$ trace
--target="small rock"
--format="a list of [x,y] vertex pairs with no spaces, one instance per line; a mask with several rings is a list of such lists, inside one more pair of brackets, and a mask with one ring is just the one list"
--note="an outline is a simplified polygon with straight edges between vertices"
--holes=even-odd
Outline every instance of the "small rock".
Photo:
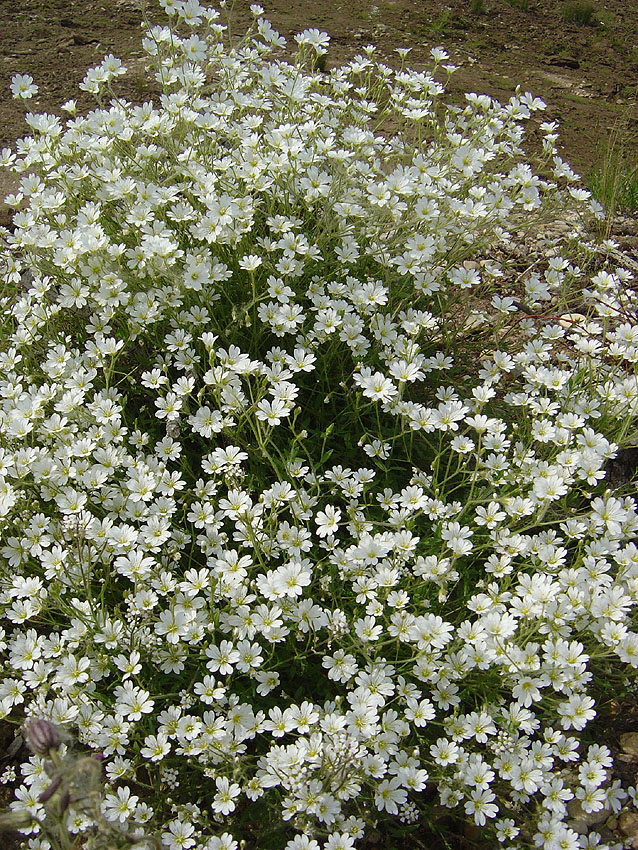
[[568,811],[572,819],[570,827],[580,834],[587,834],[591,831],[591,827],[605,822],[611,813],[611,810],[607,805],[595,812],[585,812],[579,800],[575,799],[568,802]]
[[550,56],[546,61],[550,66],[567,68],[572,69],[577,69],[581,66],[579,62],[575,57],[554,56]]
[[623,812],[618,819],[618,825],[622,833],[628,837],[631,842],[630,846],[634,847],[638,847],[638,813],[627,812]]
[[574,327],[584,324],[587,320],[586,316],[577,312],[562,314],[558,321],[560,326],[566,329],[574,329]]
[[22,746],[24,742],[24,740],[20,734],[17,734],[14,739],[7,748],[4,758],[9,759],[14,757],[18,753]]
[[621,735],[619,739],[619,742],[624,754],[631,756],[631,760],[638,760],[638,732],[632,732]]
[[82,46],[87,45],[93,43],[97,41],[97,39],[93,37],[84,35],[80,33],[74,33],[72,38],[75,45]]

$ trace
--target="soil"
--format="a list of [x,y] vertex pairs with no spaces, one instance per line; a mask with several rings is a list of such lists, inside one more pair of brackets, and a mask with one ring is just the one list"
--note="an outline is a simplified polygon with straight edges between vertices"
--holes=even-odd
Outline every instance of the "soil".
[[[368,44],[377,44],[377,56],[391,66],[400,62],[396,47],[411,47],[407,64],[418,69],[428,66],[431,47],[443,46],[458,69],[447,86],[452,99],[459,100],[466,91],[485,93],[506,102],[518,85],[547,102],[545,121],[558,120],[561,130],[560,154],[586,179],[602,166],[605,150],[614,132],[622,128],[629,162],[638,162],[638,4],[635,0],[596,0],[590,26],[564,22],[564,3],[557,0],[326,0],[263,0],[265,15],[293,46],[295,33],[313,26],[331,35],[328,69],[348,60]],[[86,71],[110,52],[123,60],[130,72],[118,82],[117,93],[135,103],[153,99],[158,92],[145,73],[145,55],[141,46],[142,6],[134,0],[0,0],[0,147],[15,147],[16,140],[27,133],[23,103],[12,100],[8,85],[14,73],[31,73],[40,91],[26,106],[31,111],[61,114],[60,105],[74,97],[82,114],[96,105],[91,97],[77,88]],[[232,12],[232,32],[240,35],[252,19],[249,0],[235,0]],[[0,225],[10,226],[9,210],[1,200],[17,183],[10,173],[0,171]],[[14,732],[0,724],[0,770],[17,761],[6,753]],[[455,833],[454,825],[450,825],[448,846],[465,848],[481,846],[475,835]],[[150,0],[147,12],[153,23],[167,20],[154,0]],[[10,788],[0,786],[0,808],[10,800]],[[6,850],[16,845],[6,834],[0,838]],[[413,834],[412,846],[440,846],[430,840],[421,844]],[[571,5],[588,6],[584,0],[572,0]],[[638,714],[629,725],[638,730]]]
[[[630,155],[638,152],[638,4],[632,0],[596,1],[590,25],[564,22],[565,0],[397,0],[321,0],[264,0],[266,18],[294,45],[293,35],[307,27],[321,28],[332,37],[327,65],[339,65],[369,43],[377,44],[379,57],[389,64],[399,62],[396,47],[411,47],[408,64],[419,69],[427,65],[430,47],[444,46],[459,69],[452,77],[449,90],[453,97],[468,91],[486,93],[506,102],[518,85],[547,101],[546,120],[560,121],[563,157],[585,177],[597,167],[612,130],[623,123],[628,133]],[[8,86],[14,73],[31,73],[41,90],[27,105],[32,111],[60,113],[59,106],[69,98],[75,98],[81,111],[95,106],[91,97],[77,88],[87,69],[98,63],[107,52],[124,60],[130,73],[119,82],[118,93],[136,103],[152,97],[153,89],[145,78],[145,59],[140,38],[141,5],[135,0],[1,0],[2,24],[0,31],[0,147],[11,146],[27,131],[23,118],[24,103],[12,100]],[[240,35],[252,18],[249,0],[237,0],[232,5],[232,32]],[[167,20],[156,0],[148,0],[148,15],[156,22]],[[571,5],[587,6],[586,0],[571,0]]]

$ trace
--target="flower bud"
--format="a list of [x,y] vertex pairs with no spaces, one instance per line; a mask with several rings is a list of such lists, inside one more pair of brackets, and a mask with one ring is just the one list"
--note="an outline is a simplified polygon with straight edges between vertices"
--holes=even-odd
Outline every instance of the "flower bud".
[[39,755],[43,755],[47,754],[49,750],[57,748],[61,744],[61,739],[56,726],[49,721],[44,719],[35,719],[29,721],[25,729],[26,738],[29,746],[34,753]]

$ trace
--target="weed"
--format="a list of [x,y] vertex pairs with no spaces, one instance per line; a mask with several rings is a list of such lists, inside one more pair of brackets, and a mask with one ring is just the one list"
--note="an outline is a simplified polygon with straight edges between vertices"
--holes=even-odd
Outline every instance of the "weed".
[[470,9],[473,14],[479,15],[484,14],[485,10],[485,4],[484,0],[470,0]]
[[598,158],[600,165],[589,177],[588,184],[595,197],[604,207],[607,217],[606,227],[608,236],[615,216],[619,211],[632,212],[638,210],[638,161],[634,144],[633,151],[628,131],[631,116],[629,111],[621,121],[617,122],[611,130],[607,144],[601,152]]
[[595,26],[596,22],[594,17],[595,5],[588,0],[573,0],[563,6],[562,15],[564,23],[574,23],[581,26]]
[[445,9],[440,13],[436,19],[432,19],[429,25],[429,29],[434,33],[443,34],[449,29],[452,21],[452,13],[450,9]]

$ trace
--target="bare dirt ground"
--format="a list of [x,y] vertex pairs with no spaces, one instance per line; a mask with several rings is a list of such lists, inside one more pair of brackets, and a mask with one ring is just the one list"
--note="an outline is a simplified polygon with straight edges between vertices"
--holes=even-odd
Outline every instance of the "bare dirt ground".
[[[638,151],[638,3],[633,0],[598,0],[590,26],[564,23],[561,0],[484,0],[482,13],[471,12],[471,0],[264,0],[265,14],[287,39],[306,27],[318,27],[332,36],[328,64],[336,65],[353,56],[362,46],[374,42],[383,61],[398,62],[396,47],[410,47],[409,65],[424,68],[431,46],[444,46],[459,69],[449,85],[452,95],[475,90],[507,101],[518,83],[548,103],[547,119],[560,121],[563,155],[584,177],[593,169],[612,128],[625,119]],[[0,0],[0,146],[10,146],[25,132],[22,105],[12,100],[8,86],[13,73],[30,73],[41,88],[28,107],[39,112],[59,112],[59,105],[73,96],[84,110],[94,106],[91,97],[76,88],[87,70],[110,51],[123,60],[131,72],[120,84],[121,95],[137,102],[153,94],[145,78],[140,33],[142,11],[137,0]],[[232,6],[233,32],[241,34],[251,19],[248,0],[237,0]],[[148,0],[148,12],[153,20],[166,20],[155,0]]]
[[[444,46],[459,69],[448,84],[451,98],[460,98],[465,91],[476,91],[507,101],[519,84],[547,102],[546,120],[558,120],[561,130],[561,154],[585,179],[600,166],[611,133],[622,124],[626,133],[628,158],[638,162],[638,0],[594,0],[593,25],[565,24],[561,0],[484,0],[482,12],[471,11],[482,4],[463,0],[262,0],[266,16],[288,40],[306,27],[316,27],[331,34],[328,68],[347,60],[371,42],[378,46],[378,57],[390,65],[399,62],[396,47],[411,47],[408,64],[418,69],[428,66],[430,47]],[[98,64],[106,53],[114,53],[129,67],[129,74],[118,82],[118,93],[135,103],[153,99],[156,92],[145,73],[145,55],[141,47],[142,10],[137,0],[0,0],[0,147],[14,147],[16,140],[27,132],[23,104],[12,100],[8,84],[15,73],[30,73],[39,87],[38,95],[27,104],[31,111],[61,114],[60,105],[74,97],[81,112],[95,107],[92,97],[77,89],[88,68]],[[412,835],[407,844],[385,836],[371,836],[370,847],[443,847],[427,831]],[[458,823],[449,822],[447,848],[484,848],[479,836]],[[252,19],[249,0],[236,0],[232,8],[233,33],[241,34]],[[10,174],[0,172],[0,225],[9,226],[9,211],[1,200],[15,185]],[[626,250],[638,251],[638,227],[625,220],[621,234]],[[0,736],[0,769],[6,768],[8,740],[13,738],[5,725]],[[148,14],[155,23],[166,20],[154,0],[148,0]],[[10,799],[9,789],[0,787],[0,807]],[[638,719],[634,717],[621,730],[638,728]],[[5,834],[0,843],[7,850],[14,845]]]
[[[262,0],[266,16],[294,47],[293,35],[307,27],[318,27],[332,36],[327,67],[339,65],[371,43],[378,45],[378,57],[389,64],[398,63],[397,47],[411,47],[408,64],[420,70],[428,65],[430,48],[443,45],[458,68],[447,88],[452,99],[460,99],[465,91],[483,92],[506,102],[518,85],[547,102],[545,120],[560,122],[560,153],[586,180],[603,160],[605,149],[614,130],[623,126],[629,161],[638,162],[638,0],[595,0],[591,26],[564,22],[563,11],[568,0],[353,0]],[[118,80],[118,94],[136,103],[151,99],[156,92],[145,72],[145,55],[141,46],[142,0],[0,0],[0,148],[10,146],[28,130],[24,122],[24,102],[13,101],[8,87],[14,73],[30,73],[39,87],[38,95],[26,104],[31,111],[61,114],[60,107],[67,99],[75,98],[81,112],[96,106],[91,96],[77,89],[88,68],[98,64],[106,53],[114,53],[130,68],[127,76]],[[249,0],[228,0],[233,33],[242,34],[252,19]],[[0,226],[10,226],[10,214],[2,199],[18,185],[10,173],[0,171]],[[155,22],[167,21],[156,0],[146,0],[147,14]],[[620,229],[638,245],[638,226]],[[482,5],[481,13],[471,10]]]

